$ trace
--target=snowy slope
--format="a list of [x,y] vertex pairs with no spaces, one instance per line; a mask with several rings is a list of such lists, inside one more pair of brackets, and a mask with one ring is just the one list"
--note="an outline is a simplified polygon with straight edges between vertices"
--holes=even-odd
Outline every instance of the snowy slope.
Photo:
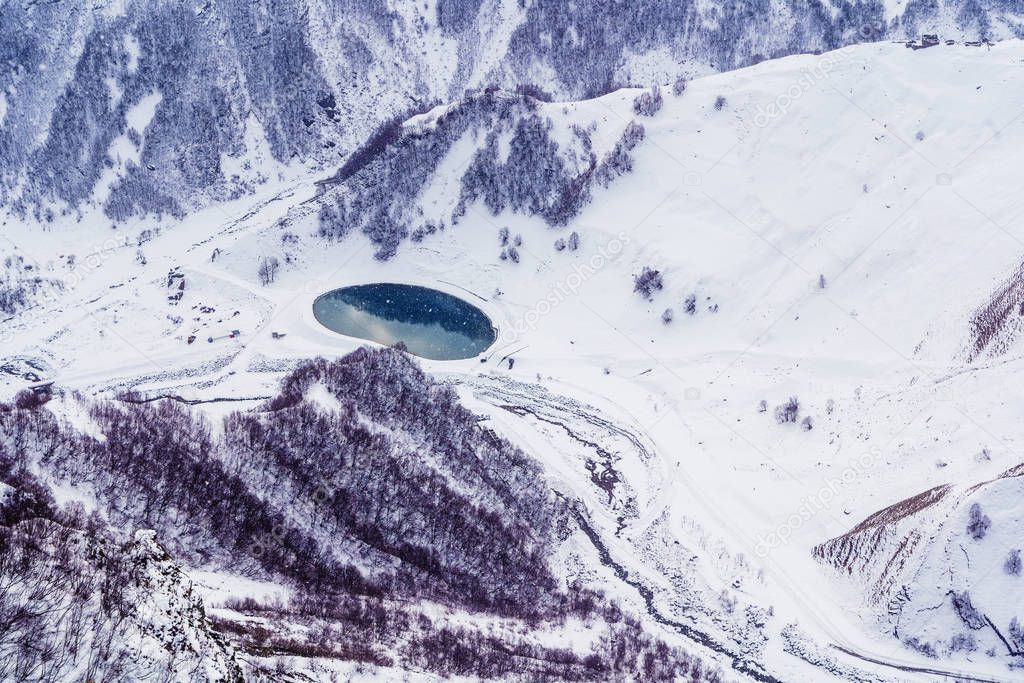
[[950,485],[935,488],[870,517],[844,536],[828,541],[814,550],[818,557],[855,581],[893,634],[907,645],[936,658],[960,658],[967,666],[976,657],[1007,658],[1018,666],[1024,643],[1018,603],[1013,597],[1020,594],[1022,519],[1020,466],[994,479],[954,491]]
[[559,98],[591,97],[623,85],[673,81],[679,76],[723,71],[786,55],[826,51],[855,43],[913,38],[928,32],[959,40],[1002,39],[1021,35],[1021,9],[1008,1],[985,6],[971,0],[806,3],[798,0],[723,3],[659,1],[582,3],[449,0],[422,3],[298,0],[253,3],[248,0],[89,2],[77,0],[56,4],[7,2],[0,11],[0,171],[0,198],[42,223],[100,208],[112,222],[124,224],[152,214],[177,217],[213,203],[247,194],[281,177],[340,164],[380,123],[457,98],[472,87],[535,85]]
[[[971,321],[1021,264],[1019,163],[1023,44],[1011,40],[987,49],[955,45],[915,51],[890,43],[789,58],[694,80],[680,97],[666,84],[663,110],[642,120],[633,113],[634,88],[590,100],[538,105],[560,130],[591,127],[606,150],[634,117],[647,129],[630,173],[593,192],[592,201],[562,229],[510,210],[494,217],[482,202],[471,203],[459,224],[401,247],[387,263],[372,259],[373,244],[357,231],[334,243],[318,237],[320,201],[313,177],[303,177],[164,225],[139,248],[136,231],[58,221],[46,232],[11,218],[5,235],[49,277],[65,279],[65,288],[12,318],[1,352],[15,374],[32,371],[67,388],[98,394],[124,388],[196,398],[269,397],[282,373],[310,355],[337,357],[362,343],[319,328],[309,307],[327,289],[356,282],[399,281],[428,285],[469,299],[494,319],[500,340],[484,358],[422,364],[449,380],[494,429],[542,460],[555,489],[573,501],[589,533],[567,560],[577,575],[606,586],[660,627],[741,675],[780,680],[930,680],[941,673],[1011,681],[1013,658],[985,633],[974,656],[937,647],[934,658],[902,643],[909,637],[948,642],[956,621],[947,598],[941,621],[925,623],[919,608],[944,600],[939,575],[955,566],[955,591],[970,590],[974,608],[993,614],[1005,636],[1023,589],[1009,577],[985,593],[986,578],[959,562],[1000,560],[1020,517],[1014,478],[996,478],[1018,464],[1021,349],[1014,339],[979,356]],[[894,639],[886,605],[875,593],[878,559],[856,546],[864,576],[852,583],[815,559],[813,549],[888,506],[949,482],[992,482],[972,492],[958,489],[914,525],[936,538],[906,564],[920,588]],[[484,144],[469,137],[447,154],[418,199],[455,208],[465,155]],[[973,501],[992,519],[990,534],[953,562]],[[660,270],[665,285],[647,301],[632,290],[645,265]],[[500,260],[499,231],[522,235],[519,264]],[[772,412],[792,395],[799,400],[798,422],[778,424]],[[257,264],[272,255],[282,263],[274,284],[259,285]],[[579,251],[555,251],[554,241],[576,230],[582,236]],[[9,392],[26,383],[11,375]]]
[[4,559],[0,566],[4,589],[0,595],[5,621],[0,679],[12,681],[100,680],[238,683],[244,679],[233,648],[212,631],[201,600],[194,592],[190,580],[154,539],[154,532],[140,531],[124,546],[47,520],[25,520],[2,532]]

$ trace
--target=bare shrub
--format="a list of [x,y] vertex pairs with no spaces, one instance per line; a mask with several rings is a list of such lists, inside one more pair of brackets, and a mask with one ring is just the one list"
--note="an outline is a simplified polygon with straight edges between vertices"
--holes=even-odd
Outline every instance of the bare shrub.
[[650,90],[642,93],[635,98],[633,102],[633,111],[638,115],[652,117],[660,110],[663,104],[663,98],[661,94],[659,86],[656,84],[651,86]]
[[652,300],[654,292],[659,291],[663,289],[663,279],[660,271],[653,269],[649,266],[645,266],[639,275],[634,275],[634,293],[638,293],[644,298],[648,300]]
[[969,507],[969,521],[967,527],[968,534],[975,540],[980,540],[984,538],[991,524],[990,518],[984,514],[979,504],[975,502]]
[[279,267],[279,260],[275,257],[265,257],[260,260],[258,271],[258,277],[260,282],[263,286],[267,286],[275,281],[277,272]]
[[778,405],[775,409],[774,414],[776,422],[780,424],[793,423],[797,422],[800,407],[799,402],[796,396],[791,396],[785,403]]
[[1017,576],[1021,576],[1022,567],[1021,554],[1019,549],[1012,549],[1009,553],[1004,564],[1004,572],[1008,575]]

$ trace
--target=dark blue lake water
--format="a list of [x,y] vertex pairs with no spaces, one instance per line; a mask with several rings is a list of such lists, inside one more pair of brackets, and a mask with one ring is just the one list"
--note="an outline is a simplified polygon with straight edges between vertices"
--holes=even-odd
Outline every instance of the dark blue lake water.
[[379,283],[346,287],[325,293],[314,301],[313,314],[319,322],[335,332],[387,345],[403,342],[411,353],[428,359],[447,360],[473,358],[495,343],[496,332],[489,318],[478,308],[456,297],[440,291],[420,286],[390,283]]

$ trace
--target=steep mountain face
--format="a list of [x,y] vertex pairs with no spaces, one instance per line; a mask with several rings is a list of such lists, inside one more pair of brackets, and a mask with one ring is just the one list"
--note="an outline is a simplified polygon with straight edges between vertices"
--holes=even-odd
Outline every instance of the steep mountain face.
[[[392,257],[406,237],[416,242],[459,222],[479,203],[494,217],[505,211],[543,219],[549,226],[564,227],[590,202],[593,190],[632,170],[632,151],[646,137],[642,123],[620,119],[582,127],[568,115],[569,107],[537,102],[526,88],[515,94],[492,90],[434,110],[409,121],[385,125],[329,179],[321,184],[319,236],[338,241],[354,230],[362,231],[376,247],[375,256],[382,261]],[[516,246],[504,256],[518,259]]]
[[[12,404],[0,404],[0,615],[1,678],[28,681],[115,680],[171,680],[233,683],[243,680],[288,680],[288,667],[268,673],[258,663],[237,664],[236,647],[257,658],[280,654],[482,677],[517,675],[566,680],[604,680],[643,669],[651,680],[719,680],[715,668],[652,635],[617,605],[583,584],[565,585],[557,553],[574,534],[565,500],[554,496],[538,463],[489,429],[459,403],[452,388],[430,379],[401,351],[361,349],[336,362],[313,361],[287,376],[278,395],[257,409],[225,416],[215,437],[204,419],[170,400],[150,401],[134,395],[82,405],[75,424],[57,419],[42,394],[24,393]],[[292,596],[287,602],[263,602],[237,593],[214,617],[216,634],[180,561],[191,567],[280,582]]]
[[972,315],[970,322],[971,343],[964,353],[967,359],[973,361],[985,358],[998,358],[1014,347],[1024,323],[1024,264],[996,287],[990,296]]
[[[88,412],[102,439],[63,426],[50,411],[9,409],[0,416],[0,429],[11,472],[41,466],[57,481],[80,487],[102,509],[113,524],[156,529],[175,554],[198,565],[213,559],[242,573],[260,569],[316,590],[382,591],[439,598],[471,607],[513,614],[534,614],[557,587],[546,560],[566,519],[532,461],[512,445],[477,427],[474,417],[458,405],[449,389],[434,385],[399,352],[360,350],[339,362],[308,365],[286,380],[282,394],[260,412],[227,416],[217,440],[202,419],[174,403],[98,402]],[[316,383],[332,405],[327,409],[304,397]]]
[[[131,540],[120,541],[86,523],[81,530],[45,518],[34,517],[0,527],[0,609],[3,620],[0,636],[0,680],[42,682],[79,680],[130,681],[156,680],[185,683],[242,683],[242,669],[231,646],[210,628],[202,602],[182,570],[157,543],[152,531],[138,531]],[[0,504],[8,513],[23,507],[0,496]]]
[[466,89],[534,84],[560,98],[594,96],[626,83],[670,82],[681,74],[734,68],[767,58],[937,30],[954,37],[982,38],[1015,35],[1019,27],[1018,7],[1011,2],[983,8],[973,1],[911,3],[898,11],[875,0],[831,6],[787,0],[719,5],[662,1],[581,3],[450,0],[428,5],[346,1],[251,2],[234,0],[203,3],[164,0],[121,3],[5,3],[0,9],[0,202],[44,222],[59,214],[101,211],[115,223],[146,215],[179,216],[201,206],[247,193],[285,168],[334,169],[383,121],[461,97]]
[[1024,509],[1020,502],[1024,493],[1024,466],[1015,467],[994,480],[967,487],[939,486],[876,513],[846,534],[815,547],[815,556],[857,585],[881,619],[899,640],[929,657],[961,659],[984,656],[1004,659],[1011,670],[1024,666],[1024,612],[1014,596],[1020,595],[1022,576],[1021,544],[1024,537]]

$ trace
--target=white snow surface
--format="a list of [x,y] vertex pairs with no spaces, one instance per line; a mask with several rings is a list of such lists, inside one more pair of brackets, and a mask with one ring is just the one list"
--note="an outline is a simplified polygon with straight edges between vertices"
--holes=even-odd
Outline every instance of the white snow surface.
[[[58,221],[47,231],[9,218],[3,230],[15,249],[70,285],[10,320],[0,355],[39,362],[59,386],[98,396],[126,388],[201,398],[270,396],[284,371],[311,356],[341,357],[363,343],[319,327],[310,310],[313,299],[325,290],[362,282],[405,282],[430,286],[467,299],[491,316],[500,339],[481,361],[421,361],[426,369],[453,381],[473,409],[543,463],[555,488],[583,500],[615,560],[656,593],[660,614],[696,625],[724,641],[747,642],[750,610],[765,610],[760,656],[780,680],[844,678],[792,653],[784,633],[802,633],[821,656],[874,680],[933,680],[940,674],[1001,681],[1015,678],[1006,651],[929,658],[895,640],[873,595],[814,558],[812,549],[883,508],[940,484],[994,482],[968,495],[992,498],[991,558],[1019,539],[1022,499],[999,474],[1021,463],[1022,348],[968,360],[971,316],[1020,264],[1024,251],[1019,151],[1024,143],[1024,42],[1010,41],[991,47],[941,46],[916,52],[894,44],[864,45],[822,55],[795,56],[693,81],[679,98],[666,83],[664,109],[643,121],[648,137],[634,152],[634,170],[605,190],[563,231],[519,215],[492,216],[475,204],[460,223],[379,263],[362,234],[328,245],[317,237],[313,177],[291,179],[262,194],[206,209],[177,224],[148,222],[112,233],[104,220]],[[626,124],[637,89],[582,102],[543,105],[555,122]],[[596,452],[549,422],[501,409],[511,400],[559,420],[578,436],[596,437],[613,455],[621,482],[612,496],[593,484],[584,462]],[[1000,581],[998,594],[978,594],[1005,623],[1024,602],[1023,579]],[[633,292],[633,277],[645,265],[661,270],[665,285],[649,303]],[[500,225],[524,236],[519,264],[498,261]],[[775,423],[771,411],[792,395],[814,427]],[[642,610],[643,599],[608,570],[586,569]],[[269,254],[281,259],[277,281],[264,288],[257,280],[257,260]],[[948,569],[941,553],[924,554],[918,576],[934,578]],[[180,302],[168,302],[167,273],[177,267],[188,282]],[[579,252],[556,252],[551,244],[574,229],[582,235]],[[947,612],[939,622],[908,626],[924,636],[955,625]],[[136,232],[160,228],[145,245],[146,265],[136,262]],[[431,188],[457,193],[451,178],[437,178]],[[3,374],[7,395],[25,382]],[[684,312],[684,299],[696,295],[696,313]],[[299,243],[282,243],[284,229],[300,236]],[[670,325],[659,319],[666,307],[676,312]],[[498,360],[515,352],[514,370]],[[957,573],[983,571],[958,562]]]

